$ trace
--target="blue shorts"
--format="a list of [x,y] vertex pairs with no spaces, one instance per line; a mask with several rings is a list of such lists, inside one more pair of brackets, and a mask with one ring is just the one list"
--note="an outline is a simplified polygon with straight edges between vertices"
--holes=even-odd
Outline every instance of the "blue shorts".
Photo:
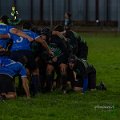
[[14,82],[12,78],[7,75],[1,74],[0,75],[0,93],[6,93],[11,92],[15,92]]

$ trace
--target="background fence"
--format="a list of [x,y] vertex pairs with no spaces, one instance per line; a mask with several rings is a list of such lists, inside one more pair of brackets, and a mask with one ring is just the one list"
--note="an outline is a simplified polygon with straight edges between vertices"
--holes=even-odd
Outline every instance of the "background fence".
[[81,23],[86,22],[84,23],[91,22],[96,22],[96,20],[99,20],[100,22],[109,23],[113,23],[116,25],[120,26],[120,0],[4,0],[0,0],[0,15],[6,15],[10,16],[11,11],[11,7],[14,1],[16,2],[17,9],[19,12],[19,17],[23,19],[24,20],[39,21],[43,22],[41,21],[60,21],[64,19],[64,15],[65,11],[69,11],[72,13],[72,17],[73,21],[76,21]]

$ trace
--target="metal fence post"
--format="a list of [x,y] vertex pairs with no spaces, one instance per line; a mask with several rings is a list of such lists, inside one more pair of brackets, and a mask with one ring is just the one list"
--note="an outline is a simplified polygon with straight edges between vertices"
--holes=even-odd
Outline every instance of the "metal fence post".
[[43,21],[43,14],[44,10],[43,12],[44,1],[42,0],[40,0],[40,20]]
[[32,23],[33,21],[33,0],[31,0],[30,3],[30,19]]
[[96,23],[99,23],[99,0],[96,0]]
[[54,0],[50,0],[50,27],[52,30],[53,26],[53,10],[54,4]]

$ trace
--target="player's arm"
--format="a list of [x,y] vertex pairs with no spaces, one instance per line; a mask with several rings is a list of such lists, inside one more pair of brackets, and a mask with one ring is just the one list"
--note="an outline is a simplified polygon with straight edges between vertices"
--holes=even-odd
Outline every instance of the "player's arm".
[[0,44],[0,52],[2,51],[6,51],[5,50]]
[[25,68],[22,64],[18,62],[19,73],[21,76],[23,88],[24,88],[27,98],[30,98],[30,94],[28,82],[26,69]]
[[22,84],[26,94],[27,98],[30,98],[30,93],[28,84],[28,80],[27,77],[22,77]]
[[0,38],[4,39],[9,38],[10,38],[9,34],[0,34]]
[[32,38],[20,30],[19,30],[15,28],[11,28],[10,31],[10,33],[14,34],[27,39],[30,41],[33,41],[33,38]]
[[54,31],[52,31],[52,35],[56,35],[60,37],[60,38],[65,40],[66,41],[67,41],[64,35],[64,32]]
[[48,46],[45,40],[45,38],[44,40],[42,36],[39,37],[35,39],[35,40],[40,43],[42,44],[42,45],[47,51],[51,56],[52,54],[52,52]]

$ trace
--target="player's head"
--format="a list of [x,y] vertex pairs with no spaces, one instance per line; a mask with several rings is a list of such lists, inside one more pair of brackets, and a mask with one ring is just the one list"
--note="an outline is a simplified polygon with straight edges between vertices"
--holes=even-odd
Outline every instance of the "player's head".
[[69,12],[65,12],[65,18],[71,18],[71,13]]
[[46,40],[46,42],[49,42],[50,38],[52,34],[51,30],[49,29],[51,28],[45,27],[42,29],[41,30],[41,35],[44,40]]
[[6,24],[8,24],[8,21],[9,17],[5,15],[4,15],[0,17],[0,21],[1,21]]
[[75,65],[77,58],[75,55],[71,55],[68,59],[68,64],[70,69],[73,69]]
[[56,31],[63,32],[64,30],[64,26],[62,25],[57,25],[56,27],[55,25],[54,31]]
[[68,62],[71,62],[75,63],[77,59],[78,58],[74,55],[72,55],[68,58]]
[[41,31],[41,35],[50,36],[51,36],[51,32],[50,28],[46,27],[44,27]]

